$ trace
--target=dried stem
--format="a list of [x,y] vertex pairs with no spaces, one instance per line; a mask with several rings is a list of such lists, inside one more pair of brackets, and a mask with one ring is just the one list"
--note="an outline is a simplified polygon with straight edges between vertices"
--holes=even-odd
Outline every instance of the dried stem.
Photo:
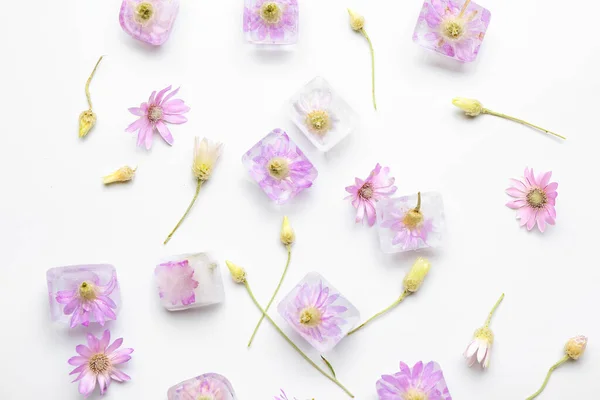
[[490,312],[486,320],[485,327],[488,327],[488,329],[491,322],[491,319],[493,315],[497,308],[500,304],[504,298],[504,294],[503,292],[501,296],[498,300]]
[[396,301],[386,308],[376,314],[357,327],[348,332],[348,336],[356,332],[362,328],[370,322],[380,316],[386,313],[394,308],[398,305],[407,297],[410,292],[405,290],[402,294]]
[[94,76],[97,69],[104,56],[101,56],[98,60],[95,66],[86,83],[85,88],[86,96],[90,111],[92,110],[92,106],[91,97],[89,90],[89,88],[91,81]]
[[[284,270],[277,286],[272,296],[265,309],[265,312],[268,312],[270,307],[279,291],[282,284],[286,275],[290,264],[291,258],[291,244],[286,246],[288,254],[287,261]],[[249,341],[248,346],[249,347],[251,346],[257,332],[261,324],[265,317],[265,314],[262,314],[257,324]]]
[[459,18],[463,17],[463,16],[471,1],[472,0],[466,0],[458,16]]
[[166,245],[171,239],[173,235],[177,230],[180,226],[189,213],[191,209],[195,203],[200,191],[201,185],[202,187],[203,181],[199,179],[197,181],[197,185],[195,194],[191,202],[186,211],[182,217],[165,240],[163,244]]
[[551,367],[550,368],[542,385],[539,390],[534,393],[534,394],[530,396],[525,400],[531,400],[540,395],[545,388],[553,371],[561,365],[568,361],[570,356],[566,355],[563,358]]
[[338,386],[352,398],[355,396],[337,380],[337,378],[333,377],[327,373],[316,364],[287,336],[278,326],[259,304],[253,293],[247,280],[243,282],[246,288],[249,295],[256,306],[273,326],[284,339],[311,365],[318,371],[327,378]]
[[414,209],[415,212],[420,212],[421,202],[421,194],[422,193],[418,192],[418,200],[417,205]]
[[500,113],[495,112],[491,110],[484,108],[481,113],[492,115],[520,123],[533,128],[555,136],[560,138],[566,141],[566,137],[563,136],[545,129],[539,126],[535,125],[523,120]]
[[370,49],[371,56],[372,72],[372,97],[374,108],[376,111],[377,109],[375,93],[375,68],[374,53],[374,49],[371,41],[369,37],[364,28],[360,29],[361,34],[362,34],[368,42]]

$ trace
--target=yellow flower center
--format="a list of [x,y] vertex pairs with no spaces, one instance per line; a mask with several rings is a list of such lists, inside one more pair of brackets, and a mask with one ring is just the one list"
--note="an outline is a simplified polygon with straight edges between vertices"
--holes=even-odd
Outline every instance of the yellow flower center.
[[148,119],[152,122],[154,123],[162,119],[163,115],[163,111],[161,107],[152,105],[154,106],[149,106],[148,115]]
[[201,395],[195,400],[214,400],[213,396],[211,395],[203,395],[205,394]]
[[300,314],[300,323],[308,327],[313,327],[318,325],[321,321],[321,315],[320,311],[313,307],[308,307],[303,310]]
[[89,369],[95,374],[102,374],[108,371],[110,367],[110,361],[106,354],[102,353],[97,353],[99,354],[95,354],[89,359],[88,364]]
[[444,36],[449,39],[456,40],[462,37],[465,31],[464,21],[460,18],[450,18],[443,22],[441,27],[441,31]]
[[413,230],[419,227],[423,221],[423,214],[415,209],[410,209],[405,215],[402,222],[409,230]]
[[476,330],[474,336],[478,339],[487,341],[490,344],[492,344],[494,340],[494,335],[490,328],[484,326],[484,327],[480,328]]
[[361,188],[359,191],[359,195],[363,198],[365,199],[369,199],[372,198],[374,191],[372,185],[369,183],[365,183]]
[[212,165],[207,163],[194,163],[193,168],[193,172],[196,177],[201,180],[204,181],[208,180],[212,172]]
[[287,178],[289,174],[289,164],[287,160],[283,158],[279,157],[275,157],[268,162],[267,169],[270,175],[274,178],[279,180]]
[[93,284],[89,282],[85,281],[80,284],[78,292],[79,292],[79,296],[83,299],[88,300],[94,300],[96,297],[95,289]]
[[533,189],[528,193],[526,197],[528,205],[532,207],[533,208],[543,208],[547,203],[547,197],[544,191],[540,189],[536,188],[534,189]]
[[141,24],[146,24],[151,20],[155,13],[154,8],[152,4],[148,2],[140,2],[136,7],[134,17],[137,22]]
[[306,119],[306,123],[311,131],[321,135],[325,134],[331,127],[330,122],[329,114],[325,111],[320,110],[316,110],[311,112],[307,114]]
[[260,17],[266,22],[270,24],[277,24],[280,20],[282,15],[282,11],[279,5],[275,2],[265,2],[260,9]]
[[428,400],[429,396],[425,393],[418,389],[411,388],[410,390],[403,395],[403,400]]

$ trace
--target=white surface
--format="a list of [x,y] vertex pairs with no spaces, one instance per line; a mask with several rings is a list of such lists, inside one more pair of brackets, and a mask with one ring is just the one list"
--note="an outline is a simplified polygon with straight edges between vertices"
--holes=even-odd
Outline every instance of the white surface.
[[[279,299],[308,271],[317,270],[354,302],[365,318],[392,302],[400,292],[402,278],[416,255],[385,256],[380,250],[376,230],[354,224],[353,208],[342,198],[355,176],[364,178],[378,161],[391,167],[401,194],[438,189],[444,196],[448,230],[446,248],[432,256],[432,270],[421,291],[385,317],[340,344],[329,357],[340,378],[360,400],[376,400],[375,383],[381,374],[398,371],[398,361],[438,360],[455,400],[523,399],[538,389],[549,366],[562,357],[563,342],[577,333],[591,336],[587,355],[555,372],[541,400],[592,398],[600,366],[598,305],[597,227],[600,221],[595,205],[600,192],[595,181],[600,136],[597,132],[598,54],[596,25],[580,17],[599,14],[600,4],[572,5],[554,0],[521,2],[485,1],[493,17],[477,63],[463,66],[415,46],[410,39],[422,1],[357,1],[352,5],[367,17],[367,28],[377,51],[378,113],[371,109],[368,43],[349,29],[344,2],[301,0],[300,43],[289,53],[264,53],[243,42],[241,1],[184,1],[172,36],[164,47],[150,50],[127,36],[118,25],[119,0],[4,1],[0,33],[3,38],[2,75],[3,144],[0,148],[3,194],[0,201],[0,237],[3,249],[0,288],[2,310],[0,399],[80,399],[66,362],[85,334],[50,324],[45,278],[47,268],[68,264],[108,262],[117,266],[124,304],[112,331],[136,351],[124,370],[134,378],[129,384],[112,384],[105,399],[165,399],[169,386],[209,370],[227,375],[242,400],[270,400],[282,387],[300,399],[342,400],[348,397],[313,370],[265,322],[250,352],[245,345],[259,315],[243,289],[226,280],[226,304],[201,311],[167,313],[160,304],[152,278],[153,267],[162,256],[209,249],[221,260],[228,258],[246,267],[257,296],[266,303],[284,265],[286,252],[277,240],[282,215],[288,214],[298,234],[290,270]],[[278,210],[249,178],[240,161],[242,154],[274,127],[286,128],[320,171],[314,188]],[[316,75],[324,76],[361,116],[361,129],[327,158],[316,152],[285,115],[283,105],[297,89]],[[505,207],[508,178],[520,176],[525,166],[552,170],[559,185],[557,225],[542,235],[519,228],[514,212]],[[152,90],[181,84],[180,95],[192,108],[186,125],[172,126],[175,143],[171,149],[157,137],[151,153],[135,147],[135,136],[123,131],[135,118],[126,109],[146,100]],[[190,216],[166,248],[161,244],[194,195],[194,183],[190,170],[194,134],[224,141],[224,155]],[[502,291],[507,295],[491,324],[497,338],[490,370],[484,373],[466,368],[460,355]],[[569,137],[565,144],[518,125],[489,116],[467,121],[449,102],[456,95],[477,97],[491,108],[528,119]],[[100,54],[107,54],[91,87],[98,124],[85,141],[77,138],[77,117],[86,106],[83,88],[90,71]],[[103,188],[100,177],[125,164],[139,166],[133,184]]]

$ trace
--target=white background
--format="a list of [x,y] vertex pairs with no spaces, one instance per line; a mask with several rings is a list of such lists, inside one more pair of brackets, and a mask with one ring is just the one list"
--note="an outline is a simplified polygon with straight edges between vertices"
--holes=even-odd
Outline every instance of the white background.
[[[348,397],[309,366],[265,322],[249,352],[245,345],[259,315],[243,288],[225,279],[226,301],[222,306],[170,314],[161,307],[153,281],[153,267],[162,256],[209,249],[220,260],[230,259],[246,267],[257,296],[266,303],[283,269],[286,254],[278,239],[281,217],[288,214],[297,234],[290,271],[279,298],[309,271],[320,272],[360,309],[364,319],[393,301],[401,292],[401,280],[415,259],[415,253],[388,256],[380,252],[376,229],[354,224],[354,210],[343,196],[356,175],[364,179],[377,162],[390,166],[401,195],[436,189],[444,195],[448,230],[444,249],[431,254],[432,269],[420,292],[363,331],[345,340],[328,356],[340,378],[360,400],[376,400],[375,383],[381,374],[397,372],[399,361],[435,360],[441,364],[452,395],[456,400],[523,399],[540,387],[548,367],[562,357],[562,347],[569,337],[583,333],[591,338],[586,356],[556,370],[541,400],[592,398],[600,366],[599,341],[597,239],[598,215],[597,152],[600,145],[597,122],[598,77],[597,4],[578,5],[552,0],[513,2],[486,0],[493,17],[477,62],[465,66],[420,48],[410,40],[422,1],[333,1],[301,0],[300,41],[291,52],[262,52],[243,41],[241,0],[183,1],[171,38],[162,48],[148,48],[125,34],[118,24],[120,0],[3,1],[2,44],[2,119],[0,229],[3,262],[0,270],[1,340],[0,399],[79,399],[77,384],[70,384],[68,359],[84,338],[84,331],[50,324],[45,271],[54,266],[106,262],[116,265],[124,302],[119,318],[108,326],[136,352],[124,369],[133,381],[110,386],[106,399],[165,399],[169,386],[205,372],[218,372],[230,378],[241,400],[270,400],[281,387],[300,399],[342,400]],[[276,208],[252,181],[240,162],[243,153],[274,127],[285,128],[320,171],[314,186],[285,207]],[[360,115],[361,125],[354,135],[327,156],[318,153],[286,117],[284,104],[298,88],[318,74],[326,78]],[[552,171],[558,183],[557,224],[542,234],[519,228],[514,212],[506,207],[508,178],[521,176],[525,166]],[[171,127],[176,142],[170,148],[157,135],[151,152],[135,147],[136,137],[123,131],[136,118],[126,111],[166,85],[182,86],[179,96],[190,105],[189,123]],[[193,141],[196,134],[225,142],[224,154],[188,219],[166,247],[161,244],[192,198],[195,184],[190,170]],[[507,295],[491,323],[496,336],[490,370],[467,369],[460,355],[502,291]],[[514,123],[489,116],[468,120],[449,101],[459,95],[479,98],[488,108],[522,117],[568,136],[564,143]],[[371,108],[370,61],[366,40],[349,29],[345,6],[352,6],[367,17],[366,28],[376,48],[378,113]],[[84,141],[77,137],[77,115],[86,108],[84,84],[98,57],[107,54],[90,88],[99,123]],[[103,188],[100,177],[125,164],[139,167],[132,184]]]

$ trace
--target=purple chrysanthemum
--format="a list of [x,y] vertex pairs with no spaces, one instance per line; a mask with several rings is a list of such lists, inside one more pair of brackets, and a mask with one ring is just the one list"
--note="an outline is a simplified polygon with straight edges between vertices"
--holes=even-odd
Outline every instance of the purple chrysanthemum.
[[397,188],[394,184],[395,178],[389,176],[390,169],[387,167],[382,168],[378,162],[365,181],[355,177],[355,185],[344,188],[350,195],[345,199],[352,199],[352,204],[357,210],[356,219],[356,223],[362,222],[366,214],[369,226],[373,226],[376,221],[376,216],[375,203],[382,199],[388,198],[396,192]]
[[314,180],[317,176],[317,171],[301,150],[291,141],[286,133],[279,129],[275,129],[269,135],[250,150],[244,158],[249,160],[248,166],[251,176],[267,194],[270,198],[282,204],[296,195],[301,191],[312,186]]
[[432,361],[423,366],[422,360],[414,365],[412,369],[402,362],[400,362],[400,372],[390,375],[384,375],[376,383],[377,392],[380,400],[452,400],[442,372],[438,364]]
[[116,313],[112,310],[118,308],[113,300],[109,297],[117,286],[117,276],[113,274],[110,281],[105,286],[98,284],[101,282],[96,275],[92,280],[86,280],[78,284],[77,288],[70,290],[65,290],[57,292],[56,297],[57,302],[65,305],[63,311],[65,315],[72,315],[70,322],[70,327],[73,328],[79,324],[88,327],[91,315],[102,327],[107,319],[116,319]]
[[160,298],[165,298],[174,306],[179,304],[188,305],[195,303],[195,290],[200,283],[194,279],[194,270],[189,264],[188,260],[184,260],[177,262],[168,262],[157,266],[155,270],[155,274],[158,285]]
[[417,249],[427,244],[428,235],[434,231],[433,219],[429,219],[423,218],[421,222],[414,224],[411,218],[407,218],[407,214],[411,212],[411,210],[394,210],[389,213],[385,220],[381,223],[381,227],[388,228],[394,232],[394,235],[392,239],[392,245],[396,245],[400,244],[404,250],[410,250]]
[[268,38],[275,42],[283,41],[286,33],[295,34],[297,29],[298,4],[297,0],[257,0],[252,4],[245,7],[244,14],[244,32],[250,32],[255,33],[258,40],[263,41]]
[[343,334],[340,326],[348,322],[340,316],[349,309],[345,306],[334,304],[340,296],[339,294],[330,294],[330,289],[327,287],[323,287],[323,282],[320,280],[318,284],[311,285],[307,283],[302,284],[294,300],[288,304],[286,312],[287,319],[291,323],[298,329],[301,334],[311,337],[318,342],[323,342],[327,337],[335,338]]

